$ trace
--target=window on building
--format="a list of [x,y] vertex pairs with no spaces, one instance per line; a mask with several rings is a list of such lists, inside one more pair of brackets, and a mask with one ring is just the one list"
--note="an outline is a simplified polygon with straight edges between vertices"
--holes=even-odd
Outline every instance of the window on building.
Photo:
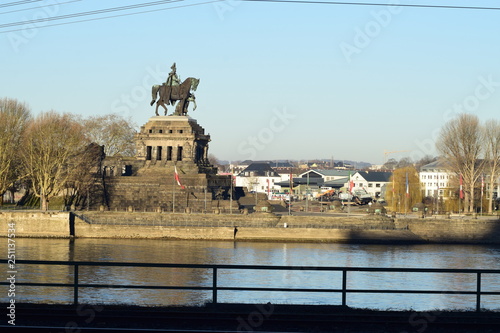
[[183,147],[182,146],[178,146],[177,149],[177,161],[182,161],[183,149]]
[[157,146],[156,155],[156,160],[158,160],[158,161],[162,160],[162,148],[161,146]]
[[151,160],[152,158],[152,146],[147,146],[146,149],[146,160]]
[[380,183],[376,183],[375,186],[375,187],[380,188],[381,184]]
[[171,161],[172,159],[172,146],[168,146],[167,149],[167,155],[166,157],[167,161]]
[[368,187],[371,188],[373,187],[373,184],[372,183],[368,183]]

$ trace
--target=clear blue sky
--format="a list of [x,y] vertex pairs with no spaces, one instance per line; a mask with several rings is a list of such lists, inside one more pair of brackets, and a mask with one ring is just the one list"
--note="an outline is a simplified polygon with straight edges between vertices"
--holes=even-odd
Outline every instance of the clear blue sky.
[[[150,107],[150,87],[165,80],[173,62],[177,62],[177,72],[182,79],[192,76],[201,79],[196,95],[198,110],[189,113],[213,136],[209,151],[220,159],[231,160],[256,159],[303,159],[330,158],[382,163],[384,151],[410,151],[388,155],[397,159],[407,156],[415,159],[434,152],[434,137],[441,126],[461,109],[477,115],[482,121],[498,117],[500,108],[500,10],[476,10],[371,6],[325,5],[224,1],[202,4],[203,0],[193,0],[108,14],[113,15],[149,10],[154,12],[50,27],[39,27],[69,20],[40,24],[34,29],[23,27],[0,28],[0,97],[16,98],[29,104],[34,114],[52,109],[86,116],[116,113],[132,118],[140,127],[154,114],[154,107]],[[44,0],[30,4],[0,8],[0,24],[42,17],[51,17],[145,2],[140,1]],[[473,1],[443,0],[426,2],[431,4],[500,7],[498,1]],[[99,15],[74,19],[79,20],[105,16]],[[24,30],[8,33],[4,31],[20,28]],[[416,0],[399,3],[426,3]]]

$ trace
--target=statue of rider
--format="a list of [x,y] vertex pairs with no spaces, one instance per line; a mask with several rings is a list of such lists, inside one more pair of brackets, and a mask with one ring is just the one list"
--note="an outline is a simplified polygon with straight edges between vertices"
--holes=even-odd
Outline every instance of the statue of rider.
[[175,61],[171,67],[171,71],[169,74],[165,84],[168,87],[169,91],[168,96],[170,101],[173,94],[173,87],[175,86],[179,86],[181,83],[180,79],[176,72],[176,64]]

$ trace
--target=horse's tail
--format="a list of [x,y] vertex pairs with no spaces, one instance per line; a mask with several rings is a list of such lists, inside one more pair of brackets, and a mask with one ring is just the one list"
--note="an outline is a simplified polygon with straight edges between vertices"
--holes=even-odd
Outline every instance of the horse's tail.
[[152,101],[150,103],[151,106],[155,103],[158,91],[159,91],[160,87],[160,85],[153,85],[152,88]]

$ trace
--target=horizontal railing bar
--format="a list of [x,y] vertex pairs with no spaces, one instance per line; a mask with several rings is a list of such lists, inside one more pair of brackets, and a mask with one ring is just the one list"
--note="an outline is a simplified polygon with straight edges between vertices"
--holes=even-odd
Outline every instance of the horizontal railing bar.
[[119,285],[97,284],[78,284],[79,287],[92,288],[105,288],[128,289],[141,289],[176,290],[212,290],[212,287],[194,286],[162,286],[140,285]]
[[[100,284],[78,284],[78,287],[94,288],[98,288],[133,289],[161,289],[184,290],[212,290],[212,287],[188,286],[163,286],[141,285],[122,285]],[[32,286],[55,287],[68,287],[73,288],[75,284],[67,284],[45,283],[30,283],[16,282],[16,286]],[[9,283],[0,282],[0,285],[9,285]]]
[[[92,288],[137,289],[164,290],[190,290],[211,291],[213,287],[205,286],[161,286],[139,285],[120,285],[98,284],[78,284],[79,287]],[[346,293],[370,293],[393,294],[440,294],[463,295],[476,295],[477,291],[456,291],[434,290],[393,290],[371,289],[346,289]],[[337,293],[342,293],[342,289],[319,289],[313,288],[309,289],[305,288],[276,288],[254,287],[225,287],[219,286],[216,290],[223,291],[264,291],[287,292],[314,292]],[[73,287],[73,284],[49,283],[31,283],[19,282],[15,285],[22,286],[32,286],[55,287]],[[483,292],[482,290],[481,295],[488,295],[492,296],[496,295],[500,295],[500,292]],[[0,285],[9,285],[9,282],[0,282]]]
[[[46,283],[26,282],[18,282],[16,281],[15,285],[18,286],[35,286],[54,287],[69,287],[73,288],[74,285],[73,284],[53,283]],[[11,283],[7,282],[0,282],[0,285],[8,285]]]
[[276,288],[254,287],[225,287],[219,286],[216,290],[223,291],[274,291],[297,292],[319,292],[334,293],[338,293],[342,292],[342,289],[316,289],[310,288],[312,289],[302,288]]
[[349,293],[372,293],[395,294],[443,294],[466,295],[475,295],[478,293],[475,291],[456,291],[434,290],[392,290],[372,289],[374,290],[368,289],[347,289],[346,291]]
[[[29,260],[17,260],[15,264],[61,265],[72,266],[76,265],[81,266],[92,266],[111,267],[115,266],[122,267],[140,267],[163,268],[189,268],[210,269],[217,268],[218,270],[223,269],[262,270],[292,270],[327,271],[370,272],[400,272],[429,273],[458,273],[471,274],[475,273],[490,274],[500,274],[500,269],[452,269],[430,268],[396,268],[392,267],[388,268],[362,267],[337,267],[315,266],[286,266],[264,265],[237,265],[215,264],[182,264],[160,263],[144,263],[122,262],[98,262],[76,261],[51,261]],[[0,263],[8,263],[7,259],[0,259]]]

